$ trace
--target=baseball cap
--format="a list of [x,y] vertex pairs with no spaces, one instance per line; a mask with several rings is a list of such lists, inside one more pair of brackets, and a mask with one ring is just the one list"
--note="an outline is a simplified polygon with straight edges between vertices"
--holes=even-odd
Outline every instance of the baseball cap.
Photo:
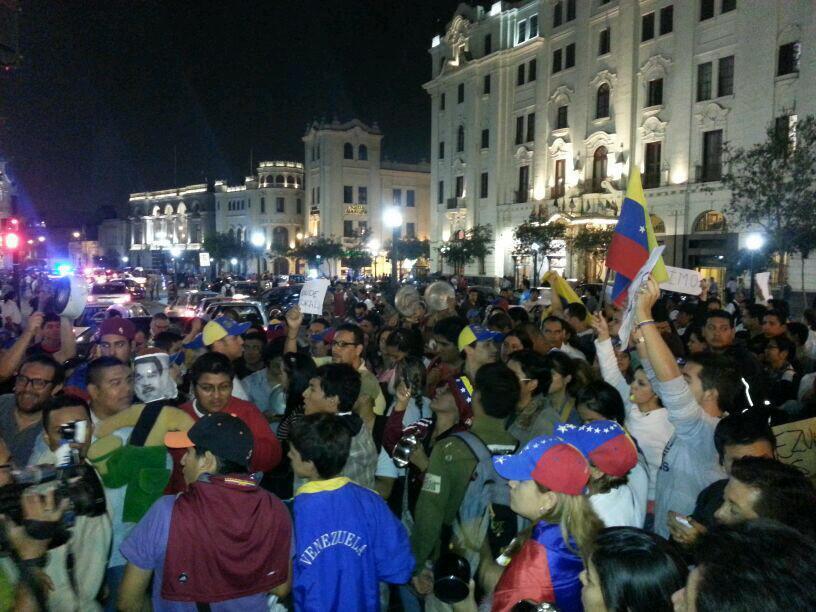
[[208,322],[194,340],[183,346],[186,348],[193,349],[197,349],[212,345],[215,342],[229,336],[237,336],[246,332],[252,324],[248,322],[239,323],[228,317],[222,316],[214,319]]
[[130,320],[119,317],[104,319],[98,330],[98,338],[107,335],[116,335],[124,337],[128,340],[132,341],[137,330],[135,326]]
[[594,421],[577,427],[556,426],[556,434],[562,439],[575,447],[595,466],[604,473],[616,477],[624,477],[637,463],[637,447],[619,423],[612,421]]
[[473,418],[473,411],[472,402],[473,388],[472,384],[467,376],[460,376],[448,381],[447,385],[451,391],[458,410],[460,423],[470,426]]
[[270,342],[280,337],[285,337],[286,333],[286,329],[285,324],[278,319],[272,319],[269,323],[266,332],[266,339]]
[[550,436],[540,436],[532,439],[519,451],[512,455],[502,455],[494,457],[493,461],[496,471],[503,479],[520,481],[532,480],[552,491],[572,495],[579,495],[583,493],[588,482],[590,473],[588,461],[578,449],[558,438]]
[[164,440],[165,444],[168,448],[188,448],[194,446],[203,450],[208,450],[218,457],[246,467],[250,465],[253,449],[254,441],[252,433],[248,427],[242,420],[231,414],[225,413],[214,413],[203,416],[186,432],[175,431],[166,433]]
[[489,330],[477,325],[468,325],[459,333],[457,345],[460,352],[466,347],[477,341],[501,341],[505,337],[502,333]]

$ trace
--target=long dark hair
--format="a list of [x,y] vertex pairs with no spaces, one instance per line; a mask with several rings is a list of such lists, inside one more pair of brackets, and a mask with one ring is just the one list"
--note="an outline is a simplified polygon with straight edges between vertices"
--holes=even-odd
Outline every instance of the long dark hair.
[[597,572],[606,609],[610,612],[672,612],[672,594],[685,586],[688,570],[680,555],[662,537],[638,528],[628,527],[613,527],[602,530],[595,541],[590,560]]
[[303,413],[303,393],[308,388],[310,380],[317,375],[317,368],[311,356],[301,353],[288,352],[283,357],[283,366],[287,376],[288,384],[286,391],[286,401],[285,416]]

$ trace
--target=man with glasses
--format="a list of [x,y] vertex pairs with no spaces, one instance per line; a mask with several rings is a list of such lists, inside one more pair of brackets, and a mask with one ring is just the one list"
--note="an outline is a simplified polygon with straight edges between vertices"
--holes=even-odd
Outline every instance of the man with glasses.
[[0,396],[0,435],[8,448],[15,465],[25,466],[28,462],[37,439],[42,432],[42,403],[61,390],[64,377],[63,368],[50,356],[40,353],[28,357],[22,364],[14,380],[14,392]]
[[[361,374],[361,388],[355,411],[360,413],[359,402],[372,402],[374,412],[379,415],[384,414],[386,406],[385,398],[376,377],[366,368],[363,356],[365,338],[362,329],[356,324],[348,323],[339,326],[334,333],[331,345],[331,357],[314,358],[316,365],[320,366],[330,363],[345,364],[350,366]],[[287,330],[286,343],[284,347],[284,352],[297,352],[297,337],[303,321],[303,315],[299,307],[295,306],[286,313]]]
[[251,464],[252,471],[268,472],[279,464],[282,454],[280,442],[270,428],[267,420],[256,406],[233,395],[233,386],[234,370],[230,361],[225,355],[212,352],[200,356],[193,364],[190,370],[191,381],[194,397],[193,401],[184,404],[179,407],[196,421],[205,415],[222,412],[231,414],[242,420],[252,432],[254,440],[254,447]]

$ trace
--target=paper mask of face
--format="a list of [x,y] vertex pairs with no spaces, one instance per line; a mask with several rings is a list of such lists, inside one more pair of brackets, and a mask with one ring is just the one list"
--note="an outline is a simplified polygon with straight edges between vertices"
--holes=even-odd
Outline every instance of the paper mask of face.
[[139,400],[146,403],[164,399],[174,399],[177,395],[177,387],[170,374],[168,354],[163,353],[156,353],[137,357],[134,362],[134,392]]

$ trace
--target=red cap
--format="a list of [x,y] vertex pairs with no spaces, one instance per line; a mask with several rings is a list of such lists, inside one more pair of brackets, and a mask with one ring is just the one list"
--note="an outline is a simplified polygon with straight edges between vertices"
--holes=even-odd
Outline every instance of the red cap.
[[116,335],[124,337],[128,340],[132,341],[137,330],[134,324],[128,319],[117,317],[113,317],[104,320],[99,328],[98,335],[100,337],[107,335]]

